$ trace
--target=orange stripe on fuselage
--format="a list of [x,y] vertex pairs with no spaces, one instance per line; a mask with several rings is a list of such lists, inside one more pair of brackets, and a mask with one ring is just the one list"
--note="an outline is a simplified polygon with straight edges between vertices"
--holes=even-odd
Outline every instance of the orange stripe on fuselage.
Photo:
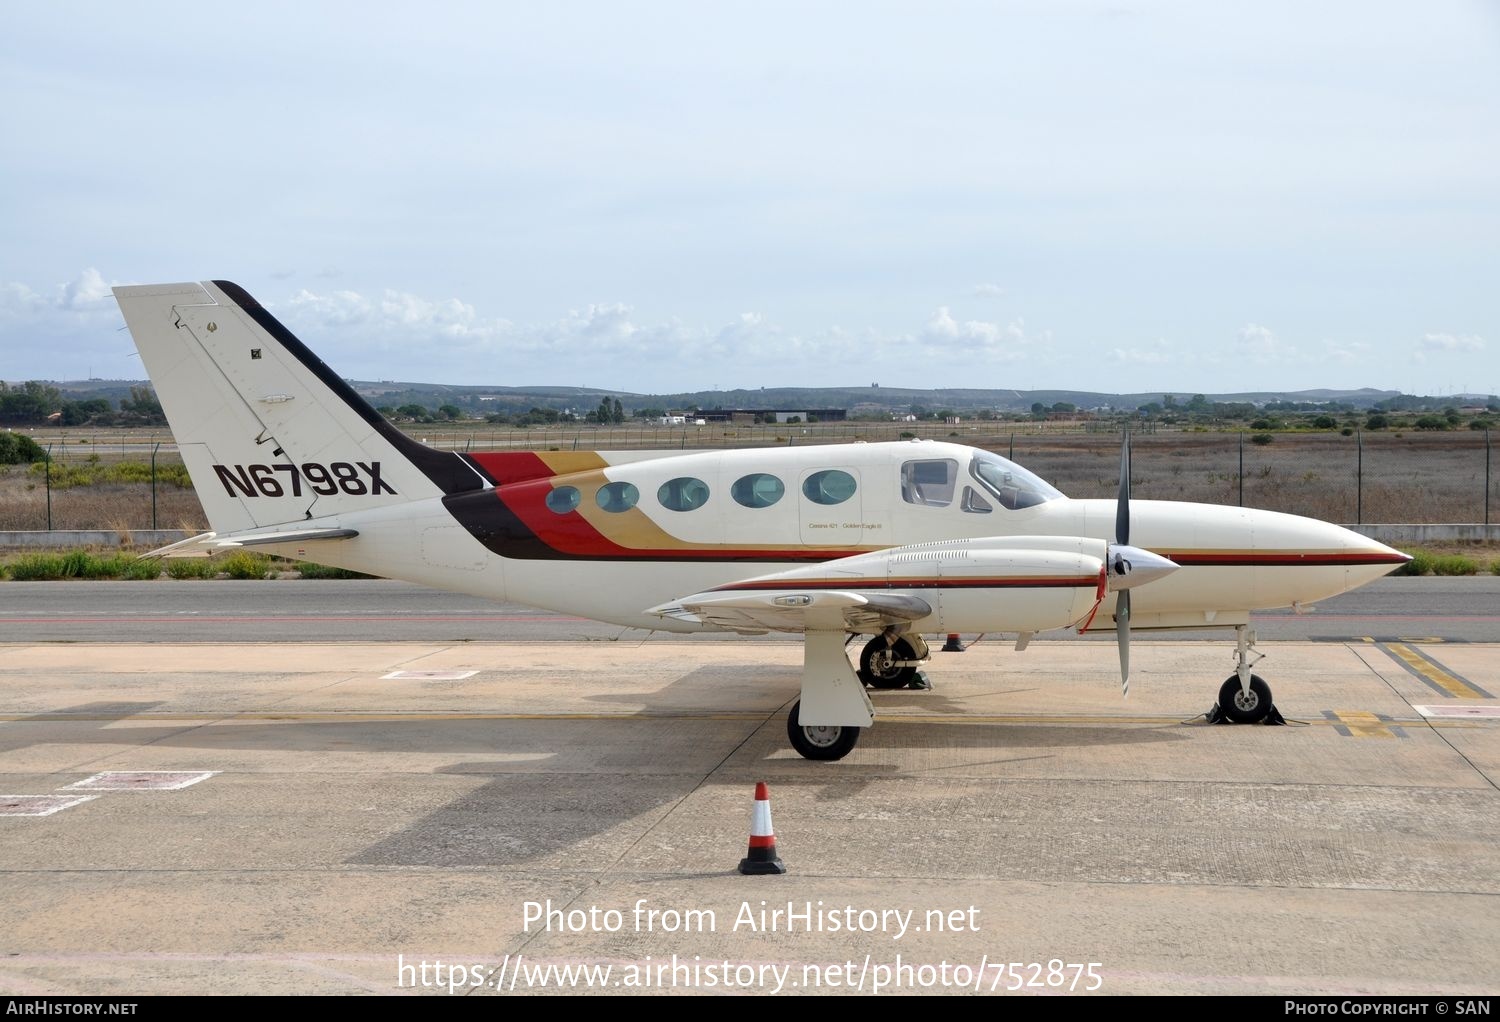
[[604,468],[608,463],[596,452],[485,452],[467,455],[495,480],[495,486],[504,486],[527,481],[549,478],[555,476]]

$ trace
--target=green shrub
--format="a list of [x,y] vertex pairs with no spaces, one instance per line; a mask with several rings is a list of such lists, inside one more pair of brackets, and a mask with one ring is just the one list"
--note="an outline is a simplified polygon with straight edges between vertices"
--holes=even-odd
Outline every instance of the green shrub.
[[46,452],[28,436],[6,430],[0,432],[0,464],[12,464],[33,463],[46,460]]
[[158,579],[162,571],[162,562],[160,558],[142,557],[126,557],[121,573],[121,577],[128,580],[153,580]]
[[1251,443],[1259,445],[1266,445],[1272,443],[1275,438],[1269,433],[1257,433],[1251,436]]
[[297,565],[301,579],[366,579],[378,577],[351,570],[308,562]]
[[[100,463],[97,455],[91,455],[84,462],[61,462],[54,460],[49,471],[43,463],[34,463],[28,471],[38,479],[50,474],[50,484],[53,490],[59,490],[104,484],[150,483],[151,479],[151,468],[148,462],[127,461],[109,464]],[[185,466],[180,463],[159,463],[156,471],[158,487],[174,486],[188,490],[192,485]]]
[[9,570],[12,579],[19,581],[36,581],[55,580],[63,578],[62,557],[55,554],[25,554],[10,563]]
[[218,565],[210,557],[192,557],[188,558],[169,558],[166,562],[166,571],[170,579],[179,580],[214,578],[218,572]]
[[1490,572],[1496,575],[1500,575],[1500,560],[1496,560],[1490,563]]
[[236,550],[226,556],[218,566],[220,571],[228,575],[230,579],[247,580],[251,579],[262,580],[268,578],[271,573],[269,558],[263,555],[241,550]]
[[1446,555],[1435,558],[1433,564],[1433,570],[1436,575],[1446,576],[1476,575],[1478,568],[1476,562],[1472,559],[1463,555]]

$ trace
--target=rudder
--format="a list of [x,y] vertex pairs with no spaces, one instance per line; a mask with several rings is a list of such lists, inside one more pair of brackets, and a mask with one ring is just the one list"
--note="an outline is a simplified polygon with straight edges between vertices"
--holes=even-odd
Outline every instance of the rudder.
[[226,281],[117,287],[114,292],[214,531],[222,533],[274,526],[482,488],[494,482],[472,458],[427,449],[392,426],[243,289]]

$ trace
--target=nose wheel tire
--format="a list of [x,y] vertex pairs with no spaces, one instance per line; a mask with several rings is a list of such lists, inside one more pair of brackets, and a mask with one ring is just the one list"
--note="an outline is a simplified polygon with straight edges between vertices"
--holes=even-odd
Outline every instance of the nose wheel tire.
[[792,746],[798,754],[807,759],[829,761],[841,759],[853,749],[859,738],[862,728],[847,726],[801,726],[799,722],[800,700],[793,705],[787,720],[787,734]]
[[1248,693],[1243,689],[1238,675],[1231,675],[1219,689],[1218,706],[1226,717],[1236,723],[1257,723],[1265,719],[1272,709],[1272,697],[1270,687],[1258,676],[1252,674]]
[[871,687],[883,690],[895,689],[907,686],[917,674],[917,668],[913,666],[900,666],[901,662],[918,659],[914,647],[904,638],[899,638],[892,644],[888,644],[883,636],[877,636],[863,647],[860,657],[859,679]]

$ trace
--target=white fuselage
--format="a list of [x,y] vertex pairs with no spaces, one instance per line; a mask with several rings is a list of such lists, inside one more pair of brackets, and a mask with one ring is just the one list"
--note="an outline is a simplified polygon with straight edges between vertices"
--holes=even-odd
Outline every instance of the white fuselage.
[[[1114,538],[1117,504],[1112,500],[1075,500],[1053,495],[1027,506],[1007,507],[1009,488],[985,486],[970,467],[978,451],[949,443],[913,442],[632,456],[603,466],[463,495],[464,514],[443,499],[369,510],[306,523],[358,529],[355,540],[305,544],[286,553],[392,577],[633,627],[687,631],[695,626],[645,613],[656,605],[736,581],[821,562],[869,551],[941,540],[1015,536]],[[1389,572],[1403,556],[1355,532],[1321,521],[1264,510],[1141,499],[1130,503],[1130,543],[1174,560],[1181,569],[1133,591],[1132,622],[1136,628],[1221,626],[1244,623],[1250,611],[1310,603],[1348,590]],[[913,463],[926,464],[941,478],[943,463],[958,464],[936,496],[915,496]],[[740,502],[749,476],[773,476],[783,491],[768,507]],[[815,487],[832,472],[854,480],[852,491],[834,504]],[[567,487],[576,505],[561,512],[542,510],[541,500]],[[623,482],[633,488],[631,507],[607,509],[608,499],[618,496]],[[491,501],[507,525],[485,525]],[[1015,631],[1015,625],[997,619],[987,631]],[[685,491],[697,505],[675,510]],[[1112,611],[1112,593],[1099,612]]]

